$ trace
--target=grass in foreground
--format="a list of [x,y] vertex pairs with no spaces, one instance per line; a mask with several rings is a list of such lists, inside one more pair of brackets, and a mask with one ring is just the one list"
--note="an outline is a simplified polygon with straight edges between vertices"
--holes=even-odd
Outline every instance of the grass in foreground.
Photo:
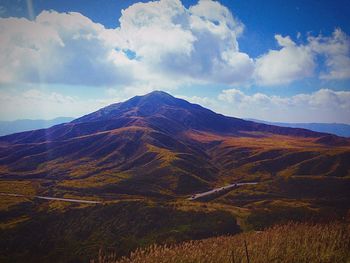
[[[273,227],[261,232],[255,232],[245,233],[233,236],[225,236],[197,241],[192,241],[172,246],[160,246],[154,245],[146,249],[140,249],[133,252],[130,256],[117,259],[116,255],[105,256],[101,254],[98,260],[90,262],[107,263],[161,263],[180,262],[184,263],[197,262],[204,262],[208,263],[213,262],[248,262],[247,257],[248,251],[249,262],[280,262],[331,263],[350,262],[350,224],[341,222],[327,224],[290,223]],[[245,241],[247,245],[247,252],[245,246]]]

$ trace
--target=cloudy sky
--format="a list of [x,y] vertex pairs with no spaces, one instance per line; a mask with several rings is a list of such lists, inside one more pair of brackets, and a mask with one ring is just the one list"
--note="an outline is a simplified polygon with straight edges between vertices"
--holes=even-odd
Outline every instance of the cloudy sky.
[[77,117],[107,105],[155,90],[162,90],[225,114],[238,117],[287,122],[335,122],[350,123],[350,5],[345,1],[278,1],[228,0],[214,1],[208,0],[192,1],[168,0],[151,1],[107,0],[94,1],[82,0],[26,0],[0,0],[0,120],[31,119],[48,119],[60,116]]

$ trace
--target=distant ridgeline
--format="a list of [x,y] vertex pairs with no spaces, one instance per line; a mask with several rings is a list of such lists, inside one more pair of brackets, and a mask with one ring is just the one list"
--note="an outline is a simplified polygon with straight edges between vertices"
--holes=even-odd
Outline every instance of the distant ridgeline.
[[346,137],[350,137],[350,126],[349,124],[337,123],[289,123],[275,122],[271,122],[253,119],[246,119],[249,120],[257,122],[285,127],[298,128],[308,129],[313,131],[327,133],[334,134],[340,136]]
[[27,119],[11,121],[0,121],[0,136],[16,133],[26,131],[48,128],[52,126],[72,121],[75,118],[65,117],[60,117],[50,120],[33,120]]

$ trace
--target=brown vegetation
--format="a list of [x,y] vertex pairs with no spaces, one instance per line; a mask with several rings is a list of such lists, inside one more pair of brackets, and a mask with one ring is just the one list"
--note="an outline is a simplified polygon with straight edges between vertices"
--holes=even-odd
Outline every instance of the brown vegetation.
[[[138,248],[143,248],[152,244],[172,244],[188,240],[200,239],[248,230],[260,230],[273,225],[289,222],[315,222],[342,218],[350,207],[350,139],[305,130],[266,125],[224,116],[161,92],[155,92],[144,96],[135,97],[123,103],[114,104],[71,122],[46,129],[26,132],[0,137],[0,192],[24,194],[26,198],[4,196],[0,201],[0,262],[85,262],[89,259],[96,257],[99,247],[114,248],[121,257]],[[263,259],[269,249],[276,247],[288,254],[284,249],[295,251],[294,246],[280,247],[285,236],[268,241],[270,229],[266,234],[251,234],[235,237],[225,237],[168,248],[163,247],[137,252],[134,256],[159,252],[164,254],[164,260],[191,262],[191,246],[201,262],[228,260],[234,252],[236,262],[244,261],[243,242],[247,238],[249,252],[253,261]],[[242,186],[208,197],[205,203],[187,200],[190,195],[237,182],[252,182],[258,184]],[[104,201],[101,205],[86,205],[31,199],[35,195]],[[276,262],[281,262],[277,252],[272,251]],[[173,251],[174,257],[166,256],[165,251]],[[259,245],[274,240],[273,244]],[[224,250],[215,249],[214,244]]]
[[345,177],[350,176],[350,151],[349,140],[335,136],[305,130],[266,125],[224,116],[161,92],[156,92],[140,97],[136,97],[125,102],[112,105],[78,119],[70,123],[55,126],[51,128],[9,135],[0,138],[0,180],[30,180],[39,184],[46,190],[48,183],[53,192],[83,192],[88,195],[121,194],[170,198],[205,190],[234,181],[264,181],[273,179],[277,176],[314,176]]
[[[350,262],[350,228],[349,224],[336,222],[327,224],[290,223],[273,227],[261,232],[255,232],[245,233],[233,236],[225,236],[198,241],[192,241],[173,246],[160,246],[154,245],[146,249],[140,249],[133,252],[130,256],[119,259],[113,254],[105,256],[101,253],[98,260],[91,262],[106,263],[153,263],[204,262],[208,263],[213,262],[223,263],[228,262],[248,262],[246,257],[249,257],[249,261],[254,263],[279,262],[291,263],[298,262],[319,263],[317,262],[327,263]],[[245,241],[247,245],[247,251],[245,245]]]

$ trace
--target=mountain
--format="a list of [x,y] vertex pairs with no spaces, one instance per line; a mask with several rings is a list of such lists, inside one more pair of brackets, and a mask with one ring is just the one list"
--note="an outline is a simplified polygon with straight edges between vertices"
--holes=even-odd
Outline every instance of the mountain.
[[[154,244],[172,244],[183,241],[237,233],[246,230],[260,230],[272,225],[290,221],[321,220],[337,220],[344,217],[350,208],[350,148],[349,139],[314,131],[263,124],[221,115],[200,106],[158,91],[109,106],[70,122],[48,128],[18,133],[0,137],[0,257],[0,262],[86,262],[97,257],[101,247],[113,252],[120,256],[127,255],[136,249]],[[187,198],[191,195],[236,182],[257,182],[217,193],[204,200],[193,201]],[[40,196],[101,201],[100,204],[75,203],[34,198]]]
[[111,105],[67,123],[54,126],[50,128],[19,133],[0,137],[0,178],[41,179],[41,184],[46,180],[50,181],[50,187],[56,191],[64,191],[96,193],[106,193],[164,197],[187,194],[208,189],[227,180],[268,180],[278,175],[300,175],[349,176],[349,140],[336,136],[303,129],[279,127],[225,116],[160,91],[156,91],[143,96],[136,96],[127,101]]
[[48,120],[36,120],[26,119],[11,121],[0,121],[0,136],[16,133],[20,132],[33,130],[38,129],[48,128],[52,126],[72,121],[73,119],[74,118],[66,117],[59,117],[54,119]]
[[344,137],[350,137],[350,126],[349,124],[337,123],[292,123],[274,122],[270,122],[261,120],[253,119],[246,119],[248,120],[260,123],[279,126],[284,127],[299,128],[306,129],[318,132],[327,133],[336,135]]
[[47,129],[43,129],[6,136],[0,139],[1,141],[28,143],[35,142],[54,141],[73,138],[85,135],[90,135],[102,132],[106,132],[122,128],[131,127],[147,128],[167,134],[178,135],[188,130],[194,130],[208,132],[221,133],[229,135],[248,137],[250,132],[265,132],[274,134],[300,136],[305,137],[319,137],[328,135],[301,129],[284,128],[276,126],[263,124],[231,117],[227,117],[181,99],[175,98],[164,92],[156,91],[144,96],[137,96],[125,102],[113,104],[102,109],[77,119],[69,123],[60,125]]

